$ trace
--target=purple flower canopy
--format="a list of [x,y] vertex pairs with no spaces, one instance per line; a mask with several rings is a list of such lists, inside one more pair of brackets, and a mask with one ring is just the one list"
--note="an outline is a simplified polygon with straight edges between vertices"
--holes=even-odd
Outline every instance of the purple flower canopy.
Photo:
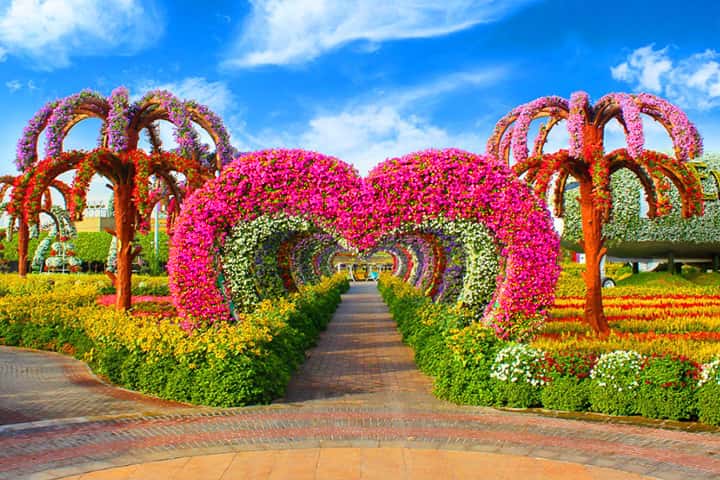
[[232,160],[234,150],[230,143],[229,133],[218,116],[207,107],[190,100],[184,102],[170,92],[161,90],[151,91],[135,102],[130,102],[128,90],[124,87],[118,87],[106,98],[96,92],[85,90],[73,95],[50,102],[41,108],[26,125],[17,147],[16,167],[22,171],[29,169],[39,161],[38,144],[41,133],[45,131],[45,144],[44,157],[56,157],[62,153],[64,140],[71,129],[85,118],[99,118],[103,123],[98,146],[117,152],[124,152],[137,149],[140,133],[145,129],[156,142],[158,138],[155,129],[159,120],[169,121],[173,128],[173,134],[182,156],[190,157],[195,156],[200,157],[206,154],[193,124],[198,125],[208,133],[215,144],[215,169],[219,170]]

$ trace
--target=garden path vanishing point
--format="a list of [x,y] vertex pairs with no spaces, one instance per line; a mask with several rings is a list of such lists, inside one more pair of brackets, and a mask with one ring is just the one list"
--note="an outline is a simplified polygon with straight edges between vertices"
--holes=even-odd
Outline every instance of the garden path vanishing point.
[[489,408],[455,406],[431,397],[431,381],[414,367],[411,350],[403,344],[373,283],[354,283],[316,347],[290,383],[286,398],[267,406],[224,409],[196,408],[154,399],[103,384],[79,361],[56,354],[0,347],[0,459],[0,479],[67,479],[200,478],[222,479],[239,478],[436,478],[612,479],[708,479],[720,477],[720,430],[670,422],[614,419],[597,414],[569,415],[498,410]]

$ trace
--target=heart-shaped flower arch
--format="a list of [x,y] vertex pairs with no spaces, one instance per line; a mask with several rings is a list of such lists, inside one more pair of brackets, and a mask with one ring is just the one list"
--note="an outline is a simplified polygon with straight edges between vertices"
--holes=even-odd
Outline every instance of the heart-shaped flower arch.
[[503,261],[494,296],[485,311],[484,319],[500,336],[519,338],[534,330],[545,315],[545,309],[552,303],[554,287],[559,273],[557,258],[559,241],[548,212],[527,186],[515,178],[511,171],[490,157],[450,149],[426,151],[386,161],[374,169],[367,179],[360,178],[352,167],[334,158],[301,150],[267,150],[244,155],[227,166],[219,176],[194,193],[184,204],[173,234],[169,264],[170,286],[179,314],[193,324],[230,319],[229,308],[218,286],[218,258],[228,233],[235,224],[252,220],[262,215],[282,214],[307,218],[324,230],[360,248],[367,248],[410,225],[418,225],[430,219],[469,220],[483,224],[494,238]]

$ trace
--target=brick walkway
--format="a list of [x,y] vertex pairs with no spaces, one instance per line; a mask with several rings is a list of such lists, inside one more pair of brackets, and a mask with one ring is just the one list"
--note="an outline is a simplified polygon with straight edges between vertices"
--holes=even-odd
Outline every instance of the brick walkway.
[[159,400],[104,384],[95,377],[85,364],[60,354],[0,346],[0,425],[34,421],[66,418],[153,412],[160,413],[185,406],[177,403]]
[[[564,478],[642,478],[631,474],[666,479],[720,479],[720,434],[715,430],[700,431],[697,426],[641,420],[629,422],[597,415],[578,415],[579,419],[559,418],[544,414],[503,411],[487,408],[454,406],[430,397],[428,379],[412,368],[410,351],[400,343],[371,283],[353,285],[328,330],[302,370],[298,372],[284,402],[262,407],[184,410],[135,395],[127,400],[129,407],[122,416],[71,419],[0,426],[0,479],[50,479],[66,477],[87,479],[182,478],[418,478]],[[46,361],[78,365],[72,359],[3,348],[5,355],[39,355]],[[115,389],[94,383],[87,388],[90,395]],[[120,389],[119,394],[107,396],[108,412],[119,396],[131,395]],[[41,388],[32,379],[28,385],[36,393],[23,397],[32,400]],[[44,398],[56,398],[62,405],[63,388]],[[150,413],[129,415],[141,408],[135,402],[149,407]],[[23,380],[15,380],[14,392],[21,397]],[[5,374],[0,371],[0,385],[5,393]],[[25,412],[16,402],[11,410]]]
[[351,292],[340,305],[326,331],[321,334],[317,347],[308,352],[309,356],[289,384],[285,401],[290,402],[324,399],[332,399],[334,404],[344,399],[355,402],[362,398],[364,403],[373,403],[397,406],[424,404],[435,405],[441,403],[430,394],[432,387],[432,380],[417,370],[413,358],[413,351],[405,345],[386,306],[380,297],[374,282],[354,283]]

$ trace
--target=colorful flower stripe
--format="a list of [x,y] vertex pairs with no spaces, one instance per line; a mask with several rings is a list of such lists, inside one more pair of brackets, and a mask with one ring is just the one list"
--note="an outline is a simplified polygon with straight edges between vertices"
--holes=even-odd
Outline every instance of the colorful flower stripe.
[[579,354],[583,354],[611,352],[617,350],[633,350],[648,355],[661,355],[670,354],[687,357],[697,362],[708,362],[720,355],[720,341],[692,339],[681,339],[660,335],[652,337],[646,336],[641,339],[636,336],[621,336],[613,333],[607,338],[568,336],[564,338],[547,338],[540,336],[531,343],[533,347],[543,350],[551,354],[572,352]]

